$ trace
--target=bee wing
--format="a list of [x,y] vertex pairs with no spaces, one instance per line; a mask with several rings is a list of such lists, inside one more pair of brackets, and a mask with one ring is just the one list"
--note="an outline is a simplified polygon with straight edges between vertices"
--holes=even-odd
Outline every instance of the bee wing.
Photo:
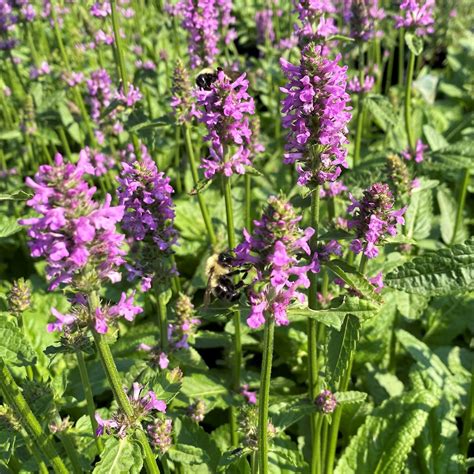
[[208,307],[210,303],[212,291],[211,282],[211,277],[212,279],[211,275],[208,279],[206,290],[205,292],[203,301],[204,307]]

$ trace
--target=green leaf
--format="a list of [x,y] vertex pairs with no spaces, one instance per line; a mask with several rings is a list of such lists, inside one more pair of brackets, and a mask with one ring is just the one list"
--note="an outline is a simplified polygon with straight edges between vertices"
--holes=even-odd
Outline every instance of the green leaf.
[[405,217],[406,222],[405,227],[406,237],[421,240],[428,238],[431,231],[433,210],[432,212],[432,193],[431,189],[424,186],[426,180],[422,180],[419,188],[413,190]]
[[19,366],[27,366],[35,364],[36,356],[34,350],[25,338],[22,331],[13,320],[8,318],[5,313],[0,314],[0,361]]
[[443,249],[436,252],[429,252],[422,256],[416,257],[411,261],[399,266],[385,277],[385,281],[388,286],[411,293],[435,296],[444,295],[454,292],[471,291],[474,287],[474,239],[470,239],[466,243],[455,245],[448,249]]
[[429,146],[432,151],[436,151],[440,149],[445,148],[449,146],[448,142],[441,133],[440,133],[431,126],[429,125],[423,125],[423,132],[425,136]]
[[410,50],[415,56],[419,56],[422,53],[423,49],[423,40],[421,36],[415,34],[415,33],[408,32],[406,33],[405,34],[405,41],[407,45]]
[[442,166],[442,169],[446,169],[452,171],[467,169],[474,169],[474,140],[463,140],[451,145],[446,146],[431,153],[431,158],[434,163]]
[[399,473],[403,471],[405,461],[417,438],[423,430],[430,411],[437,401],[428,391],[415,391],[401,396],[392,398],[384,402],[380,407],[375,409],[351,440],[349,445],[345,450],[336,467],[335,474],[348,474],[352,473],[365,474]]
[[223,472],[227,472],[231,465],[235,465],[244,461],[246,457],[253,453],[250,448],[237,448],[224,452],[221,458],[218,465],[217,472],[221,473]]
[[19,225],[16,218],[14,218],[3,215],[4,216],[0,216],[0,238],[5,238],[15,234],[22,230],[22,226]]
[[293,397],[289,400],[273,404],[269,407],[269,415],[273,425],[277,428],[283,431],[290,426],[311,413],[318,411],[318,407],[308,399],[297,396],[298,397]]
[[375,123],[385,132],[396,124],[397,120],[397,116],[393,107],[393,106],[387,97],[381,95],[369,94],[364,99],[364,105],[371,115]]
[[[455,224],[457,207],[457,203],[449,188],[444,185],[439,187],[438,186],[437,195],[438,205],[439,205],[441,217],[440,221],[441,235],[444,242],[449,245],[452,240]],[[463,243],[468,237],[468,232],[464,224],[461,222],[456,234],[455,243]]]
[[112,437],[107,440],[100,460],[93,470],[93,474],[139,474],[143,465],[143,455],[139,444],[126,438],[121,438],[117,439]]
[[348,314],[345,319],[340,331],[331,331],[327,348],[326,380],[330,387],[334,391],[349,365],[352,354],[356,347],[359,338],[360,322],[358,318],[352,314]]
[[350,287],[357,290],[361,295],[376,302],[380,302],[381,298],[374,290],[374,288],[363,275],[359,272],[354,267],[339,259],[334,259],[323,263],[323,264],[346,283]]
[[159,127],[163,127],[167,126],[174,125],[174,121],[171,117],[167,116],[163,116],[156,119],[142,122],[136,124],[129,128],[129,132],[137,132],[141,130],[153,129]]
[[367,393],[356,391],[346,391],[344,392],[335,392],[334,395],[339,405],[356,404],[363,403],[367,397]]
[[12,130],[8,131],[5,131],[0,133],[0,140],[10,141],[11,140],[17,139],[22,137],[22,133],[18,130]]
[[0,201],[6,201],[15,200],[22,201],[30,199],[32,196],[24,191],[22,190],[16,190],[16,191],[9,193],[0,193]]

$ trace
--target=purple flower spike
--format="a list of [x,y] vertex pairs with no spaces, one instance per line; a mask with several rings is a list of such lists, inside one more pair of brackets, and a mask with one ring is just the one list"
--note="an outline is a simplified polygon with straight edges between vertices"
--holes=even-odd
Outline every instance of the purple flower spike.
[[383,240],[386,235],[394,236],[397,234],[396,225],[399,224],[403,225],[405,223],[403,216],[406,210],[405,207],[399,210],[393,210],[394,198],[387,184],[375,183],[371,187],[364,191],[363,198],[359,202],[350,194],[351,204],[348,208],[348,212],[353,212],[353,219],[348,221],[348,228],[356,230],[356,237],[352,242],[350,248],[356,254],[363,252],[369,258],[373,258],[377,257],[378,253],[377,245]]
[[72,283],[77,287],[85,284],[80,275],[88,275],[87,285],[97,285],[100,280],[108,279],[113,282],[119,281],[121,276],[118,270],[123,261],[124,252],[121,248],[124,237],[116,232],[116,224],[122,220],[124,210],[123,206],[110,206],[111,198],[107,195],[104,204],[100,205],[92,200],[96,189],[90,187],[84,179],[84,175],[94,173],[93,167],[81,156],[77,164],[65,163],[61,155],[57,153],[54,165],[41,165],[34,179],[27,178],[26,183],[36,194],[26,203],[41,215],[34,218],[19,220],[20,224],[28,226],[29,245],[32,257],[44,257],[47,262],[46,272],[50,285],[50,289],[55,289],[62,283]]
[[[321,46],[311,44],[303,49],[299,67],[281,59],[281,66],[289,82],[281,90],[286,96],[283,101],[283,126],[289,130],[284,160],[286,164],[296,163],[299,176],[298,184],[312,186],[334,181],[339,177],[342,167],[347,168],[346,156],[347,152],[345,146],[348,142],[347,135],[347,124],[351,118],[348,105],[349,96],[346,92],[346,67],[339,66],[340,54],[333,60],[328,59]],[[319,164],[316,168],[312,165],[315,153]]]
[[198,104],[204,108],[200,121],[206,125],[209,134],[204,139],[210,142],[210,156],[204,160],[202,165],[206,178],[212,178],[216,173],[223,174],[228,177],[235,173],[244,174],[246,165],[251,165],[250,156],[250,149],[252,132],[249,122],[249,116],[255,113],[254,101],[247,92],[249,84],[244,73],[233,82],[220,69],[217,79],[211,86],[210,90],[199,89],[195,92]]
[[244,229],[244,242],[235,249],[237,264],[250,264],[256,269],[257,275],[252,283],[249,297],[251,306],[251,311],[247,321],[248,325],[255,329],[264,324],[266,315],[274,317],[277,325],[285,325],[289,324],[286,311],[289,304],[295,300],[304,301],[304,295],[296,290],[300,287],[309,288],[308,271],[319,272],[318,262],[314,261],[307,265],[302,265],[299,258],[302,252],[309,255],[310,251],[308,242],[315,231],[310,227],[303,231],[298,225],[301,218],[290,204],[281,198],[271,197],[261,219],[254,222],[255,230],[252,236]]
[[400,5],[401,15],[395,16],[395,24],[396,28],[403,28],[415,30],[416,35],[423,36],[434,33],[434,16],[435,0],[403,0]]

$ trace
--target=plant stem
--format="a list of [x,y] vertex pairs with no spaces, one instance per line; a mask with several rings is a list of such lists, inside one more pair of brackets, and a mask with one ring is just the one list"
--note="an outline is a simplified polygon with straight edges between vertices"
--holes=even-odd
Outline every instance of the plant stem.
[[79,349],[76,353],[76,356],[82,384],[85,395],[87,406],[87,411],[90,419],[94,437],[97,448],[99,455],[103,450],[104,446],[102,441],[100,437],[96,436],[96,431],[98,426],[95,417],[95,405],[91,386],[83,354]]
[[407,73],[405,93],[405,124],[409,147],[411,152],[414,152],[415,148],[415,141],[412,126],[411,120],[412,116],[411,107],[411,100],[412,84],[414,68],[415,61],[415,57],[414,52],[410,51],[408,68]]
[[123,50],[121,46],[121,39],[118,20],[116,5],[116,0],[110,0],[111,13],[112,25],[114,36],[114,41],[116,53],[117,63],[118,72],[121,79],[123,91],[125,95],[128,93],[128,82],[125,65]]
[[162,352],[166,352],[168,348],[168,332],[167,311],[164,288],[160,285],[157,285],[156,290],[155,288],[156,294],[157,304],[158,316],[160,332],[160,344]]
[[404,30],[402,27],[399,31],[398,58],[398,83],[399,87],[402,87],[403,83],[404,73],[404,47],[405,43],[404,38]]
[[251,181],[251,177],[247,172],[244,177],[245,185],[245,227],[250,234],[252,231],[252,196]]
[[70,460],[71,460],[73,473],[76,474],[82,474],[83,470],[82,470],[79,458],[77,452],[77,450],[72,439],[71,435],[66,432],[62,432],[64,433],[59,434],[59,437]]
[[[234,329],[233,346],[234,353],[233,368],[233,388],[237,393],[240,389],[241,369],[243,361],[242,355],[240,317],[240,311],[233,311],[233,318]],[[236,245],[232,198],[230,178],[223,176],[224,195],[226,211],[227,231],[229,249],[234,249]],[[237,415],[234,407],[231,407],[230,419],[231,431],[231,438],[233,446],[237,445],[238,441],[237,421],[236,420]]]
[[[316,396],[316,388],[318,373],[318,364],[317,341],[318,324],[316,320],[308,318],[308,369],[309,391],[309,398],[313,401]],[[320,208],[320,185],[316,186],[311,195],[311,210],[310,225],[315,231],[311,239],[311,255],[313,255],[317,245],[319,228]],[[309,272],[310,285],[308,295],[308,305],[310,309],[318,309],[317,292],[317,279],[315,273]],[[317,426],[318,413],[310,414],[311,436],[312,440],[311,444],[314,448],[318,437]],[[320,453],[313,449],[311,456],[311,473],[316,473]]]
[[353,164],[355,168],[360,162],[360,151],[362,138],[363,120],[364,116],[363,112],[364,102],[363,84],[364,78],[364,63],[363,46],[361,42],[360,42],[358,47],[359,51],[359,59],[358,63],[359,71],[359,81],[361,89],[358,95],[358,104],[357,119],[356,138],[354,148],[354,153]]
[[[341,419],[342,411],[342,407],[338,406],[334,412],[329,434],[329,444],[328,449],[326,452],[327,456],[326,461],[326,468],[324,472],[326,474],[333,474],[335,455],[337,445],[338,433]],[[353,362],[354,352],[351,352],[350,358],[348,366],[345,374],[340,386],[339,391],[347,391],[350,379],[350,375],[352,370],[352,366]]]
[[[109,346],[104,337],[93,329],[92,331],[97,351],[101,360],[111,389],[115,399],[121,411],[129,418],[133,416],[133,410],[129,400],[123,388],[122,383]],[[159,474],[159,470],[156,461],[155,457],[144,432],[138,428],[136,435],[144,450],[146,470],[150,474]],[[99,302],[97,294],[93,291],[89,296],[90,313],[94,314]]]
[[472,421],[474,414],[474,362],[471,367],[471,381],[466,408],[463,418],[463,428],[460,442],[461,454],[466,457],[467,461],[470,438],[469,440],[472,427]]
[[175,163],[174,163],[176,174],[176,189],[178,194],[181,194],[183,189],[183,183],[181,174],[180,157],[180,147],[181,135],[181,131],[180,127],[176,127],[175,134],[175,139],[176,143],[175,150]]
[[[203,197],[200,192],[196,188],[196,193],[199,205],[206,229],[211,246],[216,246],[217,241],[207,207]],[[191,137],[189,124],[185,124],[184,127],[185,141],[187,153],[191,169],[191,171],[195,187],[197,187],[199,181],[199,177],[197,169]]]
[[54,445],[47,435],[43,431],[39,422],[31,410],[7,367],[0,361],[0,389],[4,396],[5,400],[11,407],[21,421],[22,425],[33,439],[39,449],[50,462],[56,474],[68,474],[68,471],[62,460],[58,454]]
[[267,315],[264,330],[263,355],[261,371],[260,386],[258,405],[258,442],[259,474],[266,474],[269,472],[268,467],[268,453],[269,449],[268,440],[268,410],[270,390],[273,352],[274,332],[275,321],[273,315]]
[[459,196],[457,209],[456,214],[455,222],[451,239],[451,246],[456,242],[457,233],[462,220],[462,216],[465,204],[467,192],[468,185],[470,180],[470,173],[468,168],[464,168],[463,174]]

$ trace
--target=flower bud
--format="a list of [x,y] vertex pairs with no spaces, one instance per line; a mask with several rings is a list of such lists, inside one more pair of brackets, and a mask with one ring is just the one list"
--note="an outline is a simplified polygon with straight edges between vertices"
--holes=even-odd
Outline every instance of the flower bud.
[[315,400],[316,404],[322,412],[326,414],[333,413],[337,406],[337,401],[333,393],[329,390],[322,390]]
[[12,286],[8,295],[8,301],[9,311],[14,315],[18,317],[22,313],[28,309],[31,303],[31,288],[30,283],[21,278],[15,281],[14,281]]

